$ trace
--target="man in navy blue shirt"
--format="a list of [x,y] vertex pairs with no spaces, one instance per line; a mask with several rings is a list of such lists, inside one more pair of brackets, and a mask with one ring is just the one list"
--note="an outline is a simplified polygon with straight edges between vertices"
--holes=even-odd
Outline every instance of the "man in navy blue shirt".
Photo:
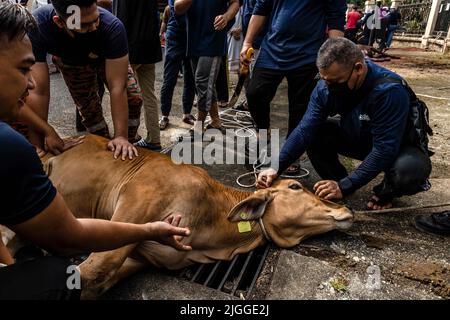
[[[50,94],[48,70],[46,59],[47,53],[57,57],[56,61],[77,107],[82,117],[83,124],[90,133],[101,135],[109,138],[109,130],[102,113],[101,99],[99,95],[98,77],[108,86],[111,97],[111,109],[114,128],[114,136],[107,147],[114,152],[114,157],[131,158],[137,156],[137,150],[132,144],[136,139],[136,135],[139,124],[142,99],[139,87],[129,64],[127,37],[126,31],[122,23],[106,9],[98,8],[95,0],[54,0],[51,5],[44,6],[33,12],[39,27],[31,31],[29,35],[33,46],[33,51],[37,62],[33,69],[33,75],[36,80],[36,88],[30,92],[29,105],[42,119],[47,120]],[[42,148],[42,142],[38,137],[34,136],[32,142]],[[79,7],[81,12],[71,11],[71,6]]]
[[203,132],[203,124],[209,112],[212,121],[209,127],[220,129],[221,125],[220,118],[218,112],[217,97],[215,85],[223,56],[225,56],[227,49],[227,32],[226,28],[228,24],[235,16],[239,9],[239,0],[175,0],[174,8],[176,14],[182,14],[186,13],[188,36],[187,55],[191,59],[193,72],[195,77],[196,91],[198,99],[198,111],[197,120],[194,125],[193,132],[199,133]]
[[345,14],[347,7],[346,0],[258,0],[255,5],[241,53],[241,61],[248,64],[246,53],[253,43],[265,24],[268,24],[268,31],[262,42],[259,56],[246,93],[249,109],[258,129],[270,129],[270,103],[275,95],[278,87],[283,79],[287,77],[288,87],[289,113],[288,136],[302,118],[306,110],[311,93],[315,86],[317,69],[314,63],[316,59],[318,50],[326,39],[328,29],[329,37],[342,37],[345,23]]
[[[395,73],[364,59],[362,51],[347,38],[328,39],[320,49],[317,64],[322,79],[314,90],[305,116],[289,137],[280,153],[279,168],[265,170],[259,175],[257,183],[259,187],[268,187],[279,174],[306,151],[313,166],[323,180],[317,183],[314,188],[317,195],[326,199],[340,199],[367,184],[384,171],[385,175],[382,183],[374,188],[374,194],[368,204],[368,208],[379,209],[390,207],[393,198],[404,195],[410,195],[430,189],[428,178],[431,172],[431,162],[427,153],[420,144],[412,143],[410,138],[411,122],[411,95],[403,79]],[[363,161],[361,165],[349,175],[338,159],[339,154]],[[340,119],[330,118],[336,116],[340,114]]]
[[[35,24],[34,18],[23,6],[10,3],[0,3],[0,88],[0,164],[0,202],[2,206],[0,213],[0,226],[6,226],[20,236],[54,254],[64,256],[110,250],[141,241],[161,241],[180,250],[187,250],[191,248],[181,244],[173,235],[187,236],[190,231],[165,222],[157,222],[140,225],[107,221],[96,219],[76,219],[47,176],[35,148],[21,135],[3,121],[15,121],[27,99],[29,91],[35,89],[35,81],[31,74],[31,69],[35,62],[31,44],[26,32]],[[71,263],[68,258],[46,257],[16,262],[4,244],[0,233],[0,300],[11,299],[76,299],[80,297],[80,290],[76,289],[71,290],[67,284],[67,279],[73,272],[68,273]]]

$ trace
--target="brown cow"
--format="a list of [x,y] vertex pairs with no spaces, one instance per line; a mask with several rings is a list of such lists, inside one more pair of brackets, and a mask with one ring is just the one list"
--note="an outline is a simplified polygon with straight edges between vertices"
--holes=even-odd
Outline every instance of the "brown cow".
[[192,246],[192,251],[184,252],[150,241],[127,246],[113,251],[92,254],[80,266],[83,283],[83,298],[92,298],[102,294],[120,280],[132,274],[149,264],[170,269],[178,269],[194,263],[209,263],[218,260],[230,260],[237,254],[247,252],[269,241],[283,248],[295,246],[305,238],[335,229],[348,229],[354,217],[348,208],[322,200],[303,188],[297,180],[281,180],[271,188],[253,192],[243,192],[223,185],[211,178],[203,169],[190,165],[175,165],[168,156],[142,149],[138,158],[132,161],[114,160],[107,148],[107,140],[96,136],[87,136],[84,143],[58,156],[45,159],[44,163],[48,174],[74,214],[81,219],[90,217],[118,221],[140,223],[163,220],[177,213],[182,215],[181,226],[189,227],[192,232],[184,241]]

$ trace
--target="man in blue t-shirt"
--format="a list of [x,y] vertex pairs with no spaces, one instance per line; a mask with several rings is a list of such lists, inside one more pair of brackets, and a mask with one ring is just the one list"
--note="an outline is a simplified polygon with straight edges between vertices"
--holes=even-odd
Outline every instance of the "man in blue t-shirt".
[[[10,3],[0,3],[0,88],[0,164],[0,202],[2,206],[0,213],[0,232],[5,225],[19,236],[41,247],[49,252],[63,256],[111,250],[130,244],[143,241],[159,241],[180,250],[187,250],[191,248],[183,245],[173,236],[177,235],[186,236],[190,233],[186,228],[180,228],[165,222],[158,222],[140,225],[107,221],[96,219],[76,219],[45,173],[42,164],[34,147],[21,135],[3,121],[15,121],[24,106],[30,91],[35,89],[35,82],[31,70],[35,60],[27,33],[35,23],[34,18],[23,6]],[[80,297],[80,290],[68,288],[68,277],[74,274],[68,267],[72,264],[69,259],[50,256],[24,261],[15,261],[4,244],[0,233],[0,300],[23,299],[76,299]]]
[[345,14],[347,9],[346,0],[258,0],[255,4],[241,53],[241,62],[248,64],[245,53],[253,44],[264,25],[268,24],[268,31],[261,43],[261,49],[248,87],[246,92],[249,109],[258,129],[270,129],[270,104],[276,93],[279,85],[285,77],[288,83],[289,114],[288,135],[292,132],[302,118],[306,110],[311,93],[315,86],[317,70],[314,62],[317,56],[317,51],[326,39],[328,30],[329,37],[342,37],[345,23]]
[[235,16],[239,9],[239,0],[175,0],[174,8],[177,15],[186,13],[188,34],[187,55],[191,60],[195,81],[198,106],[198,111],[197,120],[194,125],[193,132],[199,133],[203,132],[203,124],[209,112],[212,121],[208,128],[214,128],[221,129],[221,124],[218,109],[215,85],[220,67],[222,57],[226,55],[227,47],[227,32],[226,28],[228,24]]
[[[131,143],[136,141],[142,103],[140,89],[129,64],[127,38],[126,31],[122,23],[108,11],[98,7],[95,0],[54,0],[51,5],[44,6],[33,12],[39,26],[29,33],[37,63],[33,68],[33,75],[36,80],[36,88],[30,92],[29,105],[38,115],[47,120],[50,95],[48,69],[46,58],[47,54],[53,55],[68,87],[72,97],[82,117],[83,124],[90,133],[101,135],[109,138],[109,130],[102,113],[101,99],[99,95],[98,77],[108,86],[111,97],[111,110],[114,127],[114,136],[108,146],[116,158],[121,155],[123,159],[137,157],[137,150]],[[31,136],[32,142],[42,148],[42,142],[39,138]]]
[[[318,174],[323,180],[316,183],[314,188],[317,195],[328,200],[340,199],[364,186],[384,171],[384,180],[374,188],[374,194],[367,203],[370,209],[383,209],[391,207],[393,198],[405,195],[412,195],[430,188],[428,178],[431,172],[431,164],[427,147],[417,135],[417,129],[422,133],[426,131],[426,124],[419,128],[414,127],[419,122],[415,115],[423,111],[415,111],[416,97],[401,77],[394,73],[365,59],[361,50],[350,40],[343,38],[327,40],[318,52],[317,65],[322,79],[317,85],[312,94],[306,114],[287,140],[280,153],[279,167],[266,170],[259,175],[257,183],[258,187],[266,188],[292,163],[306,151],[310,160]],[[337,156],[342,155],[362,161],[358,168],[349,175]],[[340,119],[330,118],[338,115]]]

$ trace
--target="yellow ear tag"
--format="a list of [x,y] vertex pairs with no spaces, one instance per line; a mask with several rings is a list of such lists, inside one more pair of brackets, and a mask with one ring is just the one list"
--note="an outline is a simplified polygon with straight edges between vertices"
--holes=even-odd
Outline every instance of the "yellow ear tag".
[[248,221],[241,221],[239,222],[238,223],[238,229],[239,233],[243,233],[250,232],[251,230],[251,223]]

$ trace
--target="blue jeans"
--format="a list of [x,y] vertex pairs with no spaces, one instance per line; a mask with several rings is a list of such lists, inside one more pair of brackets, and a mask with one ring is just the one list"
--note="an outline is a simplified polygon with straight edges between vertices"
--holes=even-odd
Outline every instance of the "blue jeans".
[[388,48],[390,47],[393,40],[393,38],[395,31],[398,29],[398,25],[389,25],[388,28],[387,34],[386,47]]
[[164,67],[164,76],[160,99],[161,103],[161,112],[163,116],[169,116],[171,110],[173,94],[178,78],[179,71],[183,68],[183,77],[184,82],[182,102],[183,112],[185,114],[190,114],[191,112],[195,95],[195,83],[191,67],[190,61],[186,56],[185,48],[178,46],[171,46],[170,41],[166,41],[166,51]]

